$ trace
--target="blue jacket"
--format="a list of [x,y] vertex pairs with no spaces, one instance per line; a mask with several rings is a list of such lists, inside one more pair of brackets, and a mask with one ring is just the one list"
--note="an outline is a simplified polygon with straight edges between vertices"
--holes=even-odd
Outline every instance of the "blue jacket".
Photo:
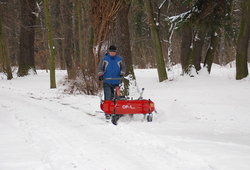
[[[124,62],[122,58],[117,54],[113,57],[108,53],[101,58],[101,59],[98,66],[98,76],[103,75],[104,78],[120,78],[120,76],[124,76],[126,71],[126,67]],[[119,84],[119,80],[104,80],[104,82],[107,82],[112,85],[117,84]]]

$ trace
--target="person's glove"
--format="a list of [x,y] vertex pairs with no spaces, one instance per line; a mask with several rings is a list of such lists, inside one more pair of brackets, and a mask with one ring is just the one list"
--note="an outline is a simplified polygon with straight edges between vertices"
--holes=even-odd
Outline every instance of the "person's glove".
[[101,73],[99,76],[99,80],[102,81],[103,79],[103,75]]

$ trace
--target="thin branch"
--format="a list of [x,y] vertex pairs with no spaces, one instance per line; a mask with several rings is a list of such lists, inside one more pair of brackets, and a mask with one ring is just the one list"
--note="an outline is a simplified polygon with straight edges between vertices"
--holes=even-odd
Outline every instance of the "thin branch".
[[159,9],[161,9],[163,5],[164,5],[167,0],[164,0],[160,6],[159,5]]

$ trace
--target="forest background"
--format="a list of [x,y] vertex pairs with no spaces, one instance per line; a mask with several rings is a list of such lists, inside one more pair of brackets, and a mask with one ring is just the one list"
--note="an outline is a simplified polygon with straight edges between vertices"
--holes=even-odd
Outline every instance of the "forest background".
[[[49,0],[0,0],[0,71],[6,73],[8,79],[13,79],[12,73],[16,71],[18,76],[28,76],[32,70],[35,74],[37,69],[43,69],[50,70],[50,88],[56,88],[55,69],[67,69],[68,76],[66,80],[72,83],[72,89],[76,88],[87,94],[96,94],[100,86],[96,72],[100,57],[106,53],[108,46],[115,45],[119,54],[123,57],[127,66],[127,76],[130,80],[135,80],[133,68],[157,68],[159,81],[168,80],[167,72],[171,70],[173,66],[180,63],[183,71],[183,75],[195,76],[203,66],[210,74],[212,67],[212,62],[223,66],[236,60],[236,80],[241,79],[248,76],[248,64],[250,24],[250,0]],[[129,86],[129,82],[125,82],[125,86]]]

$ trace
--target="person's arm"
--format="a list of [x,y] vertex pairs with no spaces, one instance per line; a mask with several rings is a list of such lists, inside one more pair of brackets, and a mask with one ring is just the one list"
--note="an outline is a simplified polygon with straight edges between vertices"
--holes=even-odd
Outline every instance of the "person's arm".
[[120,66],[120,74],[121,76],[125,76],[126,70],[126,66],[124,61],[123,58]]
[[98,71],[98,76],[105,74],[104,73],[104,55],[100,60],[99,65],[98,63],[98,68],[97,73]]

